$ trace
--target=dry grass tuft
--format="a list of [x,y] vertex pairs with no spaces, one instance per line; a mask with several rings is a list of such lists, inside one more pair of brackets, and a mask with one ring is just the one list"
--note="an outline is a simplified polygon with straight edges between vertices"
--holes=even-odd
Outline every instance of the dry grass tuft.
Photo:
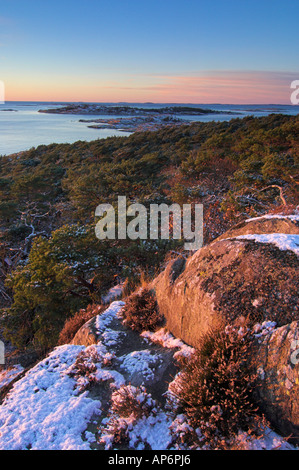
[[80,309],[75,315],[68,319],[66,321],[63,328],[60,333],[58,341],[58,345],[61,345],[70,343],[79,329],[89,320],[103,311],[105,307],[101,305],[91,304],[85,309]]

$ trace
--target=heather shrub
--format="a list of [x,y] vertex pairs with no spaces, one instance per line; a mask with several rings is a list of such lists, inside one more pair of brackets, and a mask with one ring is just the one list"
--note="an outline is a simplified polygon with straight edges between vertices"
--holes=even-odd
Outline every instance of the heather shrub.
[[83,391],[89,388],[93,384],[97,381],[96,376],[97,368],[96,364],[100,362],[100,356],[94,346],[85,350],[81,351],[78,355],[75,362],[68,372],[68,375],[76,380],[79,391]]
[[106,379],[101,376],[98,376],[98,372],[101,366],[110,366],[114,356],[112,354],[105,351],[98,351],[95,346],[89,346],[84,350],[79,353],[74,364],[70,368],[68,371],[68,375],[76,380],[77,388],[81,392],[90,388],[94,384]]
[[[122,287],[122,291],[123,297],[128,297],[130,296],[139,289],[147,288],[149,284],[159,273],[159,269],[154,269],[138,268],[133,271],[126,277]],[[164,258],[166,259],[169,254],[168,250]]]
[[81,309],[73,316],[65,321],[65,323],[59,335],[58,345],[61,345],[70,343],[79,329],[89,320],[95,316],[102,312],[105,307],[101,305],[90,304],[86,309]]
[[116,446],[130,446],[134,447],[139,441],[139,439],[133,443],[130,433],[139,420],[145,419],[151,416],[156,416],[158,409],[158,407],[155,401],[143,386],[135,387],[131,385],[124,385],[112,393],[111,400],[110,415],[105,426],[101,428],[101,434],[100,442],[105,444],[106,449]]
[[146,417],[155,410],[155,403],[150,394],[146,392],[146,390],[143,386],[135,387],[131,385],[127,385],[121,387],[112,394],[112,401],[111,410],[113,414],[117,415],[122,418],[134,417],[135,419],[139,419],[146,415]]
[[146,330],[155,331],[163,322],[163,317],[159,314],[158,305],[154,293],[146,287],[139,290],[128,297],[122,313],[124,319],[124,323],[132,329],[140,332]]
[[215,449],[221,449],[228,448],[240,430],[247,432],[258,432],[258,408],[253,396],[253,392],[257,379],[257,375],[254,371],[254,366],[249,355],[251,342],[251,336],[246,327],[237,328],[228,327],[224,329],[210,332],[203,337],[199,349],[183,365],[180,373],[170,386],[170,393],[174,396],[177,407],[177,415],[181,414],[187,419],[178,437],[180,444],[196,447],[203,447]]

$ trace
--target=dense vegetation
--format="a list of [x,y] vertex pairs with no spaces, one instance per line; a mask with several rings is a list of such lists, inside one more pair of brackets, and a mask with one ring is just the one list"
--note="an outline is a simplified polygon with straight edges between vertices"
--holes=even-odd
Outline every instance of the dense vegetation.
[[196,447],[219,449],[227,449],[232,447],[240,429],[254,435],[258,435],[260,419],[257,413],[258,409],[257,401],[254,396],[254,389],[258,382],[255,362],[252,358],[250,330],[246,327],[222,326],[218,330],[210,331],[202,337],[200,346],[190,358],[183,360],[181,372],[172,384],[171,391],[175,398],[178,413],[183,412],[187,417],[187,425],[180,437],[183,444],[187,443],[189,448]]
[[204,203],[205,242],[212,240],[237,221],[275,209],[282,205],[296,205],[298,198],[298,182],[299,116],[272,115],[261,118],[248,117],[224,122],[197,123],[151,132],[136,133],[128,137],[109,138],[86,143],[44,145],[12,156],[3,156],[0,160],[1,273],[0,290],[3,309],[2,317],[6,336],[17,346],[23,348],[32,345],[45,348],[55,345],[65,321],[90,304],[100,302],[102,294],[115,283],[126,280],[133,285],[141,272],[155,274],[171,250],[182,250],[182,241],[156,241],[98,240],[94,234],[96,205],[107,202],[116,205],[118,195],[126,196],[128,203],[140,202],[147,206],[151,203]]

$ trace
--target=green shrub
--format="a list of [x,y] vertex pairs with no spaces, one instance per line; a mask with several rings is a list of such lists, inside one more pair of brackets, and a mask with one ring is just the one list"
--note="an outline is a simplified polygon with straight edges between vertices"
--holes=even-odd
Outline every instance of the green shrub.
[[101,289],[105,281],[111,282],[112,277],[111,273],[112,265],[105,264],[104,244],[101,249],[100,241],[95,238],[91,227],[70,226],[66,225],[53,232],[51,238],[47,239],[39,237],[34,240],[27,263],[19,266],[6,278],[6,286],[13,291],[13,303],[7,311],[4,335],[18,348],[25,348],[31,343],[39,347],[47,349],[56,345],[65,321],[81,309],[85,308],[93,302],[101,302]]

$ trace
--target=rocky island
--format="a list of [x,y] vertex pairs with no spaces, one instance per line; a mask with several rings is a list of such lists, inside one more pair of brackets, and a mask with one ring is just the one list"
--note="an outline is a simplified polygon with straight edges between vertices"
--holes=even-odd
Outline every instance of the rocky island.
[[125,117],[105,119],[98,119],[88,120],[80,119],[79,122],[92,123],[96,123],[88,126],[89,128],[98,129],[116,129],[122,131],[131,132],[154,131],[167,126],[169,127],[178,126],[182,124],[186,124],[185,120],[174,117],[174,116],[149,115],[147,116]]
[[240,113],[233,113],[229,111],[220,111],[203,108],[197,108],[190,106],[168,106],[159,108],[135,107],[124,105],[103,105],[83,103],[78,103],[51,109],[39,110],[40,113],[61,114],[92,115],[115,116],[112,118],[108,118],[87,120],[81,119],[78,122],[95,123],[87,127],[95,129],[116,129],[121,131],[130,132],[152,131],[157,130],[163,127],[170,127],[188,123],[191,116],[213,115],[226,114],[234,115]]

